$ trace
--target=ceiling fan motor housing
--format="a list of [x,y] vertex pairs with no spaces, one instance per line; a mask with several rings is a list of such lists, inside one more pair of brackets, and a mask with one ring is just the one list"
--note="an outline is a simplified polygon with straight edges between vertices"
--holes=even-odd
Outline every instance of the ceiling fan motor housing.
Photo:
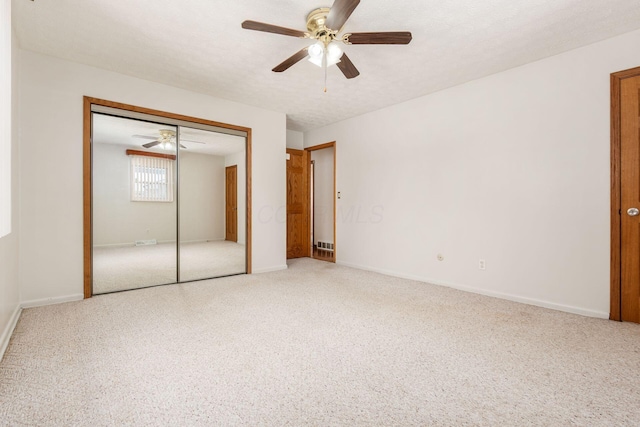
[[310,38],[319,40],[327,44],[331,42],[336,37],[337,31],[327,28],[325,24],[330,8],[326,7],[322,8],[316,9],[309,13],[307,20],[307,28],[310,33]]

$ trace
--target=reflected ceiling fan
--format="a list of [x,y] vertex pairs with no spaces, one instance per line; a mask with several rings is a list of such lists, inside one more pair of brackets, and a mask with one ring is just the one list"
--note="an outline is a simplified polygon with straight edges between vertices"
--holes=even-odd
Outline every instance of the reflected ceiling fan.
[[405,45],[410,43],[412,36],[410,32],[374,32],[346,33],[338,38],[338,34],[348,19],[360,2],[360,0],[335,0],[331,8],[320,8],[312,11],[307,18],[307,32],[249,20],[242,22],[242,28],[247,29],[308,39],[317,40],[315,44],[304,48],[271,70],[275,72],[283,72],[306,57],[314,64],[324,68],[336,64],[347,79],[356,78],[360,73],[340,47],[338,41],[348,45],[367,44],[398,44]]
[[[176,133],[174,130],[164,129],[160,129],[159,132],[160,136],[134,135],[132,136],[136,138],[151,139],[156,140],[145,144],[142,144],[142,146],[149,149],[159,145],[164,149],[170,149],[175,147],[176,137]],[[200,141],[188,140],[181,137],[181,141],[203,144],[206,144]],[[184,145],[180,144],[180,148],[187,149]]]

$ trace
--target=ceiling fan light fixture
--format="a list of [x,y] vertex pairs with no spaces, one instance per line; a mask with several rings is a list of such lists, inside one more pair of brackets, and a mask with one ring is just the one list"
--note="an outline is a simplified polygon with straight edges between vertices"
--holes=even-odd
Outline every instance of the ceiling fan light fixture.
[[312,45],[308,48],[308,53],[311,58],[322,58],[324,51],[324,45],[320,40]]
[[319,41],[308,48],[309,62],[310,62],[322,68],[322,61],[324,53],[324,47],[323,43]]
[[343,52],[339,45],[335,42],[331,42],[327,47],[327,65],[333,65],[339,62],[342,56]]
[[309,57],[308,61],[319,67],[323,67],[322,58],[321,56],[320,58],[314,57]]
[[326,47],[322,41],[320,41],[308,47],[309,61],[310,62],[319,67],[324,67],[323,59],[326,55],[326,67],[339,63],[343,53],[342,50],[337,43],[333,42],[329,43]]

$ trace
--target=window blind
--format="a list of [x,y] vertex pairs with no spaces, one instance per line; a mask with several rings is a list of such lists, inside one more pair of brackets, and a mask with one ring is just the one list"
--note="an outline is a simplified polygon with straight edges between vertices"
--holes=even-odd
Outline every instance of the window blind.
[[141,156],[130,156],[131,160],[131,201],[173,202],[173,160],[164,158]]

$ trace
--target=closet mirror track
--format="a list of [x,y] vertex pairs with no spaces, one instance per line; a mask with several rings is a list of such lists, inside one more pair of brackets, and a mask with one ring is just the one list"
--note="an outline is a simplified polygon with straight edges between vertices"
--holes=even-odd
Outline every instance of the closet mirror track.
[[91,295],[247,273],[247,132],[91,104]]

